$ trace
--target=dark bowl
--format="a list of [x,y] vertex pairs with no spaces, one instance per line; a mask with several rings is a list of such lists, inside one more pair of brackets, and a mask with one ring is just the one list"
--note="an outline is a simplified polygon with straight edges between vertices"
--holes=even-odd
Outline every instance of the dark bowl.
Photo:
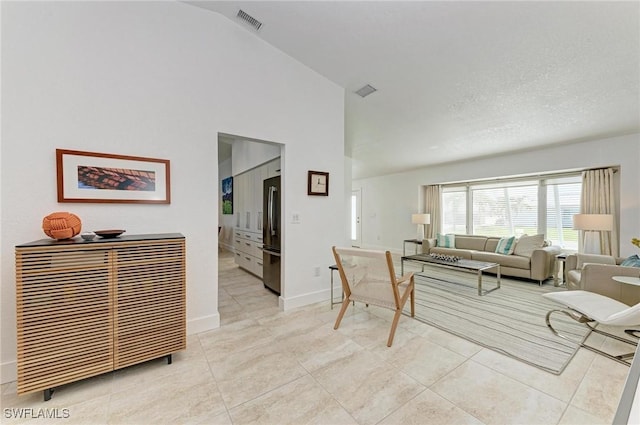
[[93,232],[100,237],[105,238],[114,238],[120,236],[123,232],[124,234],[125,230],[117,229],[112,229],[108,230],[97,230]]

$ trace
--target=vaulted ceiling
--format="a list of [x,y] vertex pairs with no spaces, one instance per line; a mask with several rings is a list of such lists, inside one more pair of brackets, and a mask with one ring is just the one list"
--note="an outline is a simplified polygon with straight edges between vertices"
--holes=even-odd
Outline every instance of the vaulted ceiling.
[[[353,178],[362,178],[443,163],[545,146],[640,132],[640,2],[548,1],[525,2],[391,1],[188,1],[193,5],[218,12],[345,89],[345,131],[346,153],[353,158]],[[261,22],[262,26],[257,32],[236,16],[239,8]],[[378,90],[364,99],[354,92],[367,83]]]

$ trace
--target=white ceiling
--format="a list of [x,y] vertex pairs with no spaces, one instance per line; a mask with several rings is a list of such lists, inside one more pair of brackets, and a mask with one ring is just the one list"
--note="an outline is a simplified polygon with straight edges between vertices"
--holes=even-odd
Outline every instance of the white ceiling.
[[[640,2],[564,2],[540,1],[536,2],[378,1],[369,2],[337,1],[312,2],[308,1],[189,1],[193,5],[219,12],[249,31],[254,31],[236,17],[239,7],[264,24],[256,35],[346,89],[345,136],[347,154],[353,158],[353,178],[362,178],[431,165],[544,146],[640,132]],[[367,83],[379,90],[364,99],[352,93]]]

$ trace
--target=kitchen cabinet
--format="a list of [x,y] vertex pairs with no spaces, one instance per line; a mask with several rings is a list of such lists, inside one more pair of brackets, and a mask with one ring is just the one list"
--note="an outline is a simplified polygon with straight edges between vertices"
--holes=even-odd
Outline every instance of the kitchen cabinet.
[[263,205],[263,180],[280,174],[280,157],[245,172],[234,176],[234,208],[236,215],[234,237],[235,261],[239,266],[261,278],[262,278],[262,241]]

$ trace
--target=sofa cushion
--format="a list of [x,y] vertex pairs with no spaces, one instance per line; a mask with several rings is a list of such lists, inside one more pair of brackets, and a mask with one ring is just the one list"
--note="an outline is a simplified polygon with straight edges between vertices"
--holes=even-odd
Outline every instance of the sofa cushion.
[[482,251],[476,251],[472,253],[472,258],[473,260],[497,263],[501,265],[501,266],[528,270],[530,267],[530,257],[509,255],[505,255],[497,253],[493,253]]
[[543,248],[544,242],[544,234],[539,234],[533,236],[523,235],[519,238],[517,242],[515,247],[514,254],[520,256],[531,257],[535,249]]
[[455,235],[453,234],[447,234],[443,235],[438,233],[437,236],[437,246],[445,248],[454,248],[456,247],[455,242]]
[[622,266],[631,267],[640,267],[640,257],[637,256],[639,255],[632,255],[624,260],[620,265]]
[[509,255],[513,253],[515,249],[515,235],[510,237],[504,237],[500,239],[495,249],[495,253]]
[[469,235],[456,235],[456,240],[455,247],[459,249],[476,250],[481,251],[485,250],[485,246],[487,237],[483,236]]
[[486,241],[484,251],[491,252],[496,252],[496,248],[501,238],[497,237],[488,237]]

